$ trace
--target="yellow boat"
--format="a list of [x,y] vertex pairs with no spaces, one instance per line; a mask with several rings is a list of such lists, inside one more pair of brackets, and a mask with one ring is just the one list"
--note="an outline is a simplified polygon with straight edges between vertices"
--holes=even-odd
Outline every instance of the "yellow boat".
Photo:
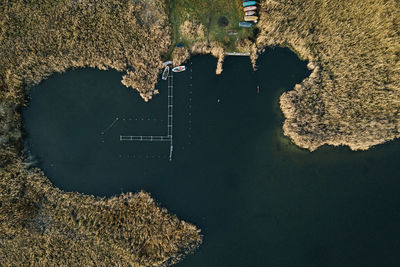
[[258,17],[256,16],[245,16],[244,19],[246,21],[254,21],[258,20]]

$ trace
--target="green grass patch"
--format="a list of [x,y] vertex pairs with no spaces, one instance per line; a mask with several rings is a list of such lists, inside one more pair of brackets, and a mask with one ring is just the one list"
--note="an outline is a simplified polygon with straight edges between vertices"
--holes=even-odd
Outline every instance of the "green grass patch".
[[[217,41],[222,44],[227,51],[236,53],[238,40],[250,37],[253,37],[253,28],[240,28],[238,24],[243,20],[244,14],[241,0],[168,0],[170,10],[169,14],[171,23],[173,28],[173,47],[178,43],[183,43],[190,48],[194,42],[207,40],[210,41]],[[184,38],[179,31],[180,26],[187,20],[199,22],[206,27],[205,37],[201,39],[191,40]],[[218,24],[218,20],[222,17],[226,17],[230,23],[227,26],[223,27]],[[238,35],[229,35],[228,31],[236,31]]]

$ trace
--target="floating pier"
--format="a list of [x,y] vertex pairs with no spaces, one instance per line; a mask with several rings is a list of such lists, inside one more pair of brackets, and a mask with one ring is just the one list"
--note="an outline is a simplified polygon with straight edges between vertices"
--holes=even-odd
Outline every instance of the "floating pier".
[[120,137],[120,141],[161,141],[159,142],[167,141],[167,142],[171,141],[172,138],[169,136],[125,136],[121,135]]
[[170,72],[168,76],[168,102],[167,109],[168,107],[167,116],[168,120],[167,121],[167,135],[152,136],[142,135],[137,136],[129,135],[120,135],[120,141],[126,141],[149,142],[170,142],[170,147],[169,160],[172,161],[173,151],[173,72]]
[[228,56],[250,56],[250,53],[244,53],[230,52],[226,52],[225,55]]

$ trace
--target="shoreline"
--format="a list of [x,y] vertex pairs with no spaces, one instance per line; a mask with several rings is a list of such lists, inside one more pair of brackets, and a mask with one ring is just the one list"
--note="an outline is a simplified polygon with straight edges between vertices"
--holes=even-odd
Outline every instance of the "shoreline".
[[[325,144],[336,146],[348,146],[352,150],[365,150],[371,147],[400,137],[398,112],[400,108],[400,47],[393,44],[400,42],[400,35],[393,32],[393,21],[400,10],[391,2],[384,5],[378,2],[366,4],[362,7],[365,12],[359,13],[360,7],[355,0],[348,1],[346,9],[342,5],[328,0],[324,0],[324,8],[315,3],[309,4],[296,0],[295,9],[292,5],[279,2],[265,1],[262,4],[259,24],[260,32],[256,42],[260,49],[270,46],[287,46],[301,58],[309,62],[308,68],[313,71],[310,76],[280,97],[281,109],[285,117],[283,128],[284,134],[300,147],[313,151]],[[386,12],[391,16],[375,18],[372,14]],[[287,17],[294,18],[291,23],[284,22]],[[316,24],[313,19],[324,18]],[[384,26],[390,34],[380,30]],[[330,35],[323,34],[327,31],[333,31]],[[346,23],[353,26],[351,32]],[[365,36],[380,36],[374,39]],[[335,36],[345,36],[339,39]],[[338,16],[339,11],[344,14]]]
[[[195,226],[179,219],[157,205],[148,193],[125,194],[107,199],[100,199],[74,192],[65,192],[55,187],[40,170],[32,167],[22,151],[23,140],[21,108],[27,101],[27,88],[40,82],[56,72],[63,72],[69,68],[86,67],[127,71],[121,81],[126,87],[135,88],[146,102],[157,92],[154,88],[162,68],[162,57],[170,51],[173,44],[173,30],[177,31],[167,13],[167,2],[154,0],[122,3],[111,0],[105,5],[94,5],[84,0],[79,2],[61,2],[45,3],[39,8],[23,1],[12,3],[5,9],[6,15],[0,18],[4,31],[0,39],[0,57],[4,59],[0,75],[0,165],[1,169],[0,186],[3,204],[0,213],[8,223],[2,225],[2,230],[7,239],[7,259],[20,259],[21,265],[26,264],[24,256],[30,257],[40,263],[57,264],[57,260],[64,260],[65,265],[75,265],[75,259],[89,265],[90,255],[98,256],[97,261],[106,264],[129,264],[141,266],[156,266],[164,263],[171,264],[181,259],[186,247],[190,253],[202,243],[202,237]],[[345,10],[343,3],[325,0],[322,5],[295,0],[293,5],[280,0],[260,2],[260,19],[257,26],[260,30],[255,42],[245,39],[236,45],[243,51],[248,51],[254,70],[258,54],[268,46],[288,46],[302,59],[308,60],[312,74],[291,90],[280,95],[280,106],[285,118],[282,131],[298,146],[313,151],[324,144],[349,146],[353,150],[365,150],[373,146],[400,137],[400,35],[394,31],[397,17],[400,12],[394,2],[380,0],[360,6],[356,0],[347,0]],[[218,59],[216,73],[221,74],[227,46],[218,40],[211,40],[204,24],[190,22],[181,30],[191,48],[173,49],[174,66],[188,60],[191,54],[210,54]],[[52,259],[45,259],[41,251],[49,250],[57,256]],[[130,228],[138,221],[151,221],[140,228]],[[174,233],[169,240],[158,238],[166,233],[162,231]],[[110,233],[118,233],[121,239],[113,240]],[[170,226],[162,229],[153,227],[162,223]],[[150,212],[155,217],[142,217]],[[129,239],[138,240],[133,246]],[[140,210],[136,215],[133,211],[136,207]],[[241,33],[247,38],[250,33]],[[388,13],[388,16],[374,16]],[[108,234],[102,235],[104,228]]]
[[[152,0],[138,2],[134,5],[129,1],[123,4],[111,0],[105,5],[91,5],[85,0],[78,3],[57,1],[50,5],[32,6],[28,3],[16,3],[4,10],[14,16],[2,16],[0,20],[8,37],[0,39],[0,54],[5,60],[0,71],[0,170],[0,188],[1,202],[0,215],[6,223],[2,224],[1,231],[8,241],[3,244],[4,265],[26,265],[28,257],[30,264],[63,265],[96,265],[100,264],[115,265],[156,266],[169,265],[181,261],[184,256],[194,251],[202,242],[202,235],[196,226],[179,219],[157,204],[148,193],[140,192],[123,194],[109,198],[99,198],[75,192],[65,192],[55,187],[42,171],[32,166],[28,156],[23,152],[24,134],[22,128],[21,108],[28,102],[27,92],[29,87],[39,83],[55,72],[61,73],[71,68],[88,67],[106,70],[127,71],[122,81],[125,86],[137,88],[142,97],[148,100],[156,91],[150,88],[156,84],[161,66],[161,54],[167,51],[170,44],[170,28],[165,9],[166,3]],[[23,17],[26,26],[16,29]],[[47,251],[53,257],[48,257],[40,251]],[[114,11],[113,15],[107,13],[111,7]],[[144,9],[153,11],[149,13],[140,12]],[[141,27],[137,27],[138,22],[142,23]],[[92,35],[83,34],[91,31]],[[161,238],[168,235],[169,239]],[[98,24],[99,19],[104,23]]]

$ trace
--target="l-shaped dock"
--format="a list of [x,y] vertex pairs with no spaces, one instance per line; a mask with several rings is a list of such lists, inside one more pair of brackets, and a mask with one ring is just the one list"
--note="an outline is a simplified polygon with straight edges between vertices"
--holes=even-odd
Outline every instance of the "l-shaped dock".
[[173,72],[170,72],[168,78],[168,102],[167,109],[168,107],[167,117],[168,115],[167,124],[167,135],[151,136],[147,136],[141,135],[137,136],[129,135],[120,135],[120,141],[127,141],[150,142],[170,142],[169,162],[170,161],[172,161],[173,153]]

